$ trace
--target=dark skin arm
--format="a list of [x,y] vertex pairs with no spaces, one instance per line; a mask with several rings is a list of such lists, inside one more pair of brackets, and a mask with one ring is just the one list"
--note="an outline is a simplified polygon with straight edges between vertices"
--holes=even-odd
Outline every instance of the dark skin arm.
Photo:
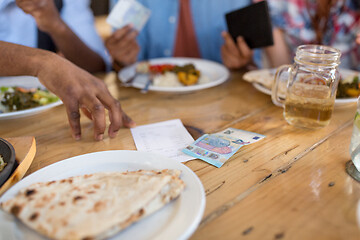
[[105,132],[106,124],[105,118],[106,116],[105,109],[109,111],[110,124],[108,130],[108,135],[113,138],[121,127],[134,127],[135,123],[123,111],[118,101],[112,97],[104,82],[76,66],[67,60],[53,53],[46,51],[9,43],[0,41],[0,75],[5,76],[28,75],[38,77],[41,83],[48,89],[58,96],[63,102],[65,106],[74,139],[79,140],[81,137],[80,114],[79,109],[82,109],[86,115],[94,122],[94,138],[97,140],[102,140]]
[[90,72],[99,72],[105,70],[105,64],[101,56],[92,50],[85,44],[82,41],[67,25],[61,18],[56,8],[53,0],[16,0],[16,4],[26,13],[31,14],[34,18],[39,29],[49,34],[59,50],[66,58],[78,66]]

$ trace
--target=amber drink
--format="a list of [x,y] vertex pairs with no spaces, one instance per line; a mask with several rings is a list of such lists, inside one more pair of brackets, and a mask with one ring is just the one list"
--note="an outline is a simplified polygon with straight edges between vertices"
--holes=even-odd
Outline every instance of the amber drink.
[[329,124],[332,115],[334,104],[335,99],[335,95],[331,97],[327,97],[330,95],[330,90],[327,86],[321,85],[312,85],[301,83],[297,83],[292,86],[293,89],[287,94],[284,106],[284,117],[289,124],[305,128],[314,129],[323,127]]
[[[337,67],[339,63],[340,52],[334,48],[318,45],[304,45],[298,47],[294,65],[286,65],[279,68],[275,76],[275,82],[272,91],[272,99],[275,104],[284,108],[283,114],[286,121],[291,125],[303,128],[314,129],[321,128],[329,124],[332,114],[334,106],[336,94],[336,90],[339,79]],[[279,99],[278,92],[278,84],[286,84],[286,90],[285,99]],[[283,71],[287,71],[289,76],[287,82],[279,83],[280,76]]]

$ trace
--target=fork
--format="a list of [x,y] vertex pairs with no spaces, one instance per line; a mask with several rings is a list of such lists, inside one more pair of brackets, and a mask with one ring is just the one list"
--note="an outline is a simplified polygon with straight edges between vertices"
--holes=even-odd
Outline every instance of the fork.
[[144,87],[141,91],[141,93],[145,93],[144,94],[148,92],[150,86],[154,78],[154,74],[150,73],[149,75],[148,73],[148,79]]

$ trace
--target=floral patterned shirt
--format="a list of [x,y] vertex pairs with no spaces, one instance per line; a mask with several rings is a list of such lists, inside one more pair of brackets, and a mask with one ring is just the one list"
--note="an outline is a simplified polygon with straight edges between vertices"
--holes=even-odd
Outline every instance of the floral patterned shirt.
[[[360,0],[345,0],[343,1],[339,1],[332,7],[327,25],[326,31],[323,35],[323,44],[339,49],[342,52],[341,63],[340,67],[352,69],[360,71],[360,46],[355,42],[357,33],[360,33]],[[282,29],[285,34],[285,39],[292,54],[295,54],[297,46],[305,44],[314,44],[316,41],[316,34],[312,27],[311,16],[316,12],[316,0],[309,1],[310,8],[306,5],[307,0],[268,0],[269,7],[273,26]]]

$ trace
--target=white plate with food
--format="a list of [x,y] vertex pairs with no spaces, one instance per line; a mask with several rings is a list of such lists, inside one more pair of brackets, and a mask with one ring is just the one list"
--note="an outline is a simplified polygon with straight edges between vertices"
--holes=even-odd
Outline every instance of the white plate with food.
[[[131,81],[131,85],[136,88],[144,89],[149,82],[148,90],[152,91],[171,92],[188,92],[200,90],[216,86],[221,84],[229,78],[229,70],[224,65],[208,60],[193,58],[158,58],[149,60],[150,61],[136,63],[121,70],[118,75],[119,79],[124,83],[128,82],[134,75],[136,77]],[[151,75],[153,81],[149,80]]]
[[[180,195],[152,214],[141,219],[114,235],[109,239],[187,239],[193,234],[201,220],[205,206],[205,193],[201,182],[194,172],[184,165],[178,162],[162,156],[145,152],[119,150],[112,151],[97,152],[78,156],[61,161],[41,169],[21,180],[6,192],[0,199],[2,207],[6,207],[6,201],[12,201],[20,190],[30,186],[31,191],[27,190],[25,196],[36,199],[26,199],[25,204],[31,205],[31,201],[36,201],[37,194],[41,193],[41,185],[31,185],[39,182],[44,187],[54,184],[54,192],[61,191],[57,184],[73,184],[71,191],[65,191],[71,195],[85,187],[88,195],[71,198],[70,204],[78,200],[83,202],[82,206],[97,206],[91,201],[90,188],[83,184],[97,174],[108,174],[115,177],[119,172],[143,170],[152,170],[171,169],[175,171],[181,170],[180,178],[185,185]],[[0,239],[46,239],[26,226],[10,214],[0,211]],[[125,195],[123,190],[114,200],[139,195],[129,203],[136,202],[147,196],[143,191],[134,191]],[[115,208],[130,209],[132,206],[123,207],[118,204],[111,204],[109,216],[121,217]],[[49,216],[40,216],[51,211],[47,210],[38,217],[37,221],[44,219],[45,226],[52,221]],[[106,181],[102,178],[97,189],[107,189]],[[74,177],[70,182],[69,177],[83,175],[82,186]],[[21,205],[24,210],[18,215],[29,213],[29,208]],[[55,208],[60,204],[54,202],[48,203],[47,199],[45,208],[57,204]],[[148,180],[140,182],[141,178],[137,183],[149,184]],[[51,199],[58,199],[67,196],[61,195]],[[66,230],[56,225],[59,232]],[[42,190],[47,194],[52,194],[51,192]],[[68,181],[60,181],[66,177]],[[75,220],[79,216],[71,216]],[[129,177],[129,172],[123,175]],[[160,173],[156,172],[153,178]],[[63,206],[72,206],[64,203]],[[65,207],[62,212],[67,212]],[[90,216],[85,219],[90,221]],[[71,217],[66,218],[71,222]],[[31,215],[31,221],[35,216]],[[79,215],[84,218],[83,214]],[[118,223],[116,226],[122,225]]]
[[10,119],[23,117],[32,115],[37,114],[44,111],[54,107],[62,104],[62,101],[58,97],[46,90],[36,77],[26,76],[16,76],[14,77],[0,77],[0,120]]
[[[351,103],[357,103],[357,97],[360,93],[360,83],[359,79],[360,73],[356,71],[341,68],[339,69],[340,77],[340,81],[338,87],[338,95],[335,101],[335,105],[339,106]],[[247,72],[243,75],[243,79],[249,82],[251,82],[256,89],[264,94],[271,95],[271,88],[276,71],[276,69],[258,69],[260,70],[255,70]]]

